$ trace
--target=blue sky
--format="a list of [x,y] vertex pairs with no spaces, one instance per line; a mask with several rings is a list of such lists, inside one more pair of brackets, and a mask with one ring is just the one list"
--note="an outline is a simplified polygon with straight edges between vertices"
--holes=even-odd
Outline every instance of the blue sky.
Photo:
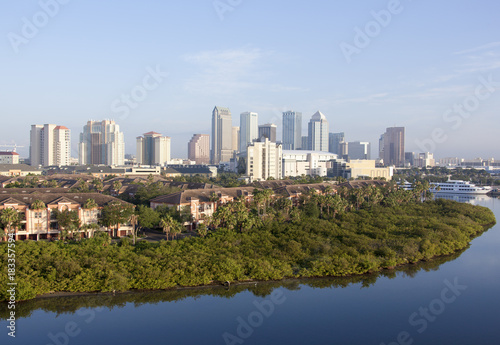
[[[239,125],[239,113],[246,111],[259,112],[259,123],[275,122],[281,134],[281,113],[290,109],[303,112],[305,132],[309,118],[318,110],[323,111],[330,123],[330,131],[344,131],[348,141],[371,141],[374,156],[380,135],[389,126],[406,126],[406,151],[421,151],[428,147],[439,157],[500,157],[499,115],[500,101],[500,2],[492,0],[460,1],[401,0],[379,1],[314,1],[212,0],[168,1],[27,0],[23,1],[4,1],[0,13],[0,115],[3,121],[0,130],[0,144],[16,143],[27,147],[18,149],[22,156],[28,155],[30,125],[48,123],[63,124],[72,130],[73,156],[77,156],[79,134],[87,120],[115,119],[125,134],[126,152],[135,154],[135,137],[153,130],[172,137],[172,156],[186,158],[188,141],[194,133],[210,133],[212,108],[216,105],[230,107],[234,125]],[[140,89],[146,76],[154,69],[160,70],[162,77],[148,80],[148,89],[125,115],[121,96]],[[351,54],[345,54],[345,47],[352,47]]]

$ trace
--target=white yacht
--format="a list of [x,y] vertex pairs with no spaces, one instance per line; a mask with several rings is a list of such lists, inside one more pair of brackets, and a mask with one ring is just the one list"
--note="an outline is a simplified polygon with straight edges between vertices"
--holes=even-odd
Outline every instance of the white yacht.
[[[469,182],[458,180],[450,180],[446,182],[430,182],[431,188],[428,190],[433,193],[440,194],[486,194],[492,191],[491,187],[479,187]],[[404,182],[399,184],[399,187],[405,190],[413,190],[413,185],[405,180]]]
[[486,194],[491,192],[491,187],[480,187],[466,181],[456,180],[448,180],[450,181],[438,183],[436,182],[431,183],[430,192],[438,194],[442,193],[453,194]]

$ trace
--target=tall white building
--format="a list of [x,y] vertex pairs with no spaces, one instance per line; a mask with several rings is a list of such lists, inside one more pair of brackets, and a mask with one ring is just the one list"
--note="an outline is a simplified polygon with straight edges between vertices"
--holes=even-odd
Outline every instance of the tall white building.
[[288,150],[297,150],[302,148],[302,112],[288,111],[283,113],[283,131],[282,135],[283,149]]
[[308,126],[308,149],[314,151],[318,151],[329,152],[329,125],[325,115],[318,111],[312,116]]
[[248,146],[246,154],[247,174],[251,182],[256,181],[267,180],[268,178],[281,179],[282,177],[282,145],[270,141],[266,137],[263,141],[255,141]]
[[119,127],[113,120],[105,120],[103,121],[88,121],[80,135],[79,150],[79,164],[83,165],[92,164],[98,165],[100,164],[114,166],[124,166],[125,146],[123,132],[120,132]]
[[232,131],[232,122],[231,113],[228,108],[218,107],[216,106],[213,111],[212,116],[212,132],[211,159],[211,163],[216,165],[222,162],[229,162],[232,157],[233,151],[233,146],[232,142],[233,138]]
[[237,153],[240,152],[240,127],[235,126],[233,127],[232,128],[232,151]]
[[163,165],[168,164],[171,158],[171,138],[163,136],[159,133],[154,132],[150,132],[143,135],[144,136],[137,137],[136,141],[137,149],[137,156],[136,154],[137,163],[143,165]]
[[66,166],[70,165],[71,151],[70,131],[67,127],[50,124],[46,124],[44,125],[32,125],[30,135],[30,161],[32,166]]
[[253,112],[245,112],[240,114],[240,143],[239,147],[241,153],[246,152],[246,147],[250,144],[256,139],[258,138],[258,114]]

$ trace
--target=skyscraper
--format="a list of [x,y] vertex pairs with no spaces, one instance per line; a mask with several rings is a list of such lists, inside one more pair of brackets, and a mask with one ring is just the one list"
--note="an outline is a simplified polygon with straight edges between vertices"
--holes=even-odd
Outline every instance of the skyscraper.
[[370,160],[371,158],[371,144],[368,142],[363,142],[357,141],[355,142],[349,142],[348,145],[348,153],[349,159],[356,160]]
[[329,127],[328,122],[324,114],[319,111],[312,116],[310,121],[308,125],[308,149],[315,151],[323,151],[328,152],[329,148]]
[[216,106],[213,111],[212,116],[212,132],[211,159],[211,163],[217,165],[222,162],[229,162],[232,156],[233,151],[232,134],[232,124],[231,113],[228,108],[218,107]]
[[36,166],[40,165],[45,166],[50,166],[54,165],[61,166],[65,166],[70,165],[71,150],[70,135],[70,131],[67,127],[50,124],[43,125],[32,125],[30,135],[30,159],[31,165]]
[[143,136],[137,137],[136,143],[137,147],[137,164],[148,165],[152,166],[155,165],[163,165],[167,164],[170,160],[171,156],[171,138],[162,136],[160,133],[152,132],[147,132]]
[[267,138],[272,142],[276,142],[277,138],[276,137],[277,126],[274,124],[265,124],[263,125],[259,125],[258,130],[258,138]]
[[382,134],[379,139],[379,159],[384,159],[384,138],[385,134]]
[[384,155],[383,159],[386,166],[390,166],[393,165],[397,167],[401,167],[404,166],[405,160],[405,127],[391,127],[386,129],[384,136]]
[[258,114],[253,112],[245,112],[240,114],[240,141],[239,152],[246,152],[246,147],[250,144],[256,139],[258,138]]
[[240,127],[236,126],[233,126],[232,129],[232,149],[233,153],[234,151],[239,152],[240,150]]
[[296,150],[301,149],[302,145],[302,112],[288,111],[283,113],[283,133],[282,137],[283,145],[283,150]]
[[306,134],[306,136],[302,136],[301,139],[301,150],[309,150],[309,138]]
[[210,136],[207,134],[194,134],[192,138],[188,144],[188,156],[189,160],[195,161],[197,165],[198,164],[203,164],[208,165],[210,162]]
[[329,133],[329,152],[339,155],[341,155],[340,147],[340,143],[346,142],[345,141],[345,134],[344,132],[340,132],[338,133]]
[[125,148],[123,132],[119,132],[119,126],[113,120],[105,120],[103,121],[88,121],[80,135],[79,152],[79,164],[83,165],[92,164],[100,164],[116,166],[120,166],[124,165],[124,158]]

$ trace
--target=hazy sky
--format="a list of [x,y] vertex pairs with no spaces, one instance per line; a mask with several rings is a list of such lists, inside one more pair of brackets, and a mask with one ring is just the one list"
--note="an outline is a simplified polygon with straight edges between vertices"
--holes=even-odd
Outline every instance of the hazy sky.
[[500,105],[500,4],[497,0],[306,1],[222,0],[161,1],[98,0],[2,1],[0,16],[0,117],[0,144],[15,143],[26,146],[17,150],[23,156],[28,156],[30,125],[48,123],[64,125],[71,129],[73,156],[77,158],[79,134],[87,120],[115,119],[125,134],[126,152],[135,154],[135,137],[153,130],[172,137],[172,157],[187,157],[187,141],[196,133],[210,133],[212,108],[217,105],[231,108],[234,125],[239,125],[239,113],[246,111],[258,112],[260,123],[275,122],[281,138],[281,113],[289,109],[303,112],[304,135],[310,118],[319,109],[330,121],[330,132],[344,131],[348,141],[370,141],[375,155],[380,134],[389,126],[406,126],[406,151],[433,149],[437,156],[500,157],[499,113]]

